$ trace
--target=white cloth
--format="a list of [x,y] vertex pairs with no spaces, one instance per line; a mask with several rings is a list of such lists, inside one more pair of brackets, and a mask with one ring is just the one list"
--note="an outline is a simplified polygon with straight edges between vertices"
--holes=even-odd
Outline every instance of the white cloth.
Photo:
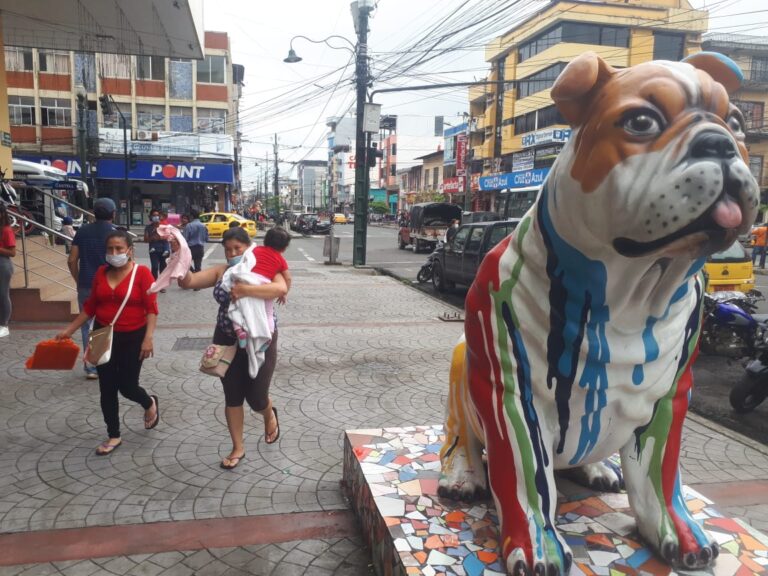
[[[249,362],[249,376],[254,379],[264,361],[265,352],[271,341],[274,325],[270,320],[267,303],[263,298],[245,297],[230,303],[228,311],[229,318],[234,324],[242,327],[248,335],[246,346]],[[236,281],[254,285],[270,284],[272,280],[251,271],[257,262],[252,247],[244,253],[240,262],[226,271],[222,277],[221,286],[225,291],[229,292]]]

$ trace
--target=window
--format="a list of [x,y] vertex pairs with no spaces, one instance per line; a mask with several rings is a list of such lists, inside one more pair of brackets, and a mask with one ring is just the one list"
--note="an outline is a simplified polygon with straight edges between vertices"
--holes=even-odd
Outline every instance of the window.
[[65,75],[70,73],[70,56],[68,52],[46,51],[39,51],[39,68],[40,72]]
[[392,164],[390,168],[390,176],[396,176],[397,169],[396,164]]
[[465,250],[468,252],[478,253],[480,250],[484,233],[486,227],[473,227],[470,234]]
[[33,97],[19,96],[8,96],[8,103],[10,124],[18,126],[23,125],[31,126],[35,125],[35,103]]
[[223,56],[206,56],[204,60],[198,61],[197,66],[197,82],[204,83],[209,83],[224,84],[226,77],[225,71],[226,63],[226,58]]
[[540,129],[557,124],[564,124],[566,123],[555,106],[551,106],[519,116],[514,119],[515,134],[520,134]]
[[170,107],[170,130],[176,132],[186,132],[190,133],[193,132],[192,108],[182,107]]
[[663,60],[678,61],[682,59],[684,54],[685,34],[680,34],[670,33],[654,32],[654,45],[653,60]]
[[33,69],[32,49],[28,49],[12,47],[5,47],[5,61],[6,71],[10,72],[25,71],[32,71]]
[[440,168],[437,166],[433,168],[433,185],[434,189],[438,189],[440,179],[439,178],[439,172]]
[[153,56],[137,56],[137,78],[142,79],[163,81],[165,78],[165,62],[163,57]]
[[732,100],[732,103],[739,108],[745,117],[746,129],[759,129],[763,127],[764,121],[764,104],[761,102],[738,101]]
[[71,106],[70,99],[40,98],[42,126],[67,127],[72,127]]
[[[110,115],[103,114],[105,128],[123,129],[123,123],[119,113],[115,112]],[[123,116],[125,117],[125,127],[129,129],[131,128],[132,122],[129,103],[120,103],[119,106],[123,109],[127,109],[127,112],[123,112]]]
[[750,171],[757,181],[758,185],[762,186],[762,172],[764,157],[755,155],[750,155],[749,160],[749,167]]
[[165,107],[153,105],[137,104],[137,128],[140,130],[161,131],[165,129]]
[[572,22],[565,22],[546,31],[520,46],[519,51],[519,61],[522,62],[561,42],[611,46],[625,48],[629,47],[629,29],[624,27],[604,26],[595,24]]
[[212,214],[204,214],[199,217],[200,222],[205,223],[209,222],[211,219]]
[[396,156],[396,143],[393,143],[391,146],[391,154],[392,156]]
[[488,249],[492,248],[507,236],[514,230],[514,224],[504,225],[493,226],[489,238]]
[[131,57],[127,55],[109,54],[100,54],[100,74],[102,77],[127,79],[131,77],[130,66],[131,68]]
[[221,214],[215,214],[213,218],[213,222],[222,223],[223,223],[227,222],[227,218],[225,215]]
[[751,80],[759,82],[768,82],[768,58],[762,57],[753,57],[750,75]]
[[222,109],[212,109],[198,108],[197,115],[197,130],[201,133],[214,133],[221,134],[225,133],[226,115],[226,111]]
[[523,79],[519,83],[517,97],[521,99],[551,87],[558,76],[567,65],[561,62],[546,68],[534,74]]
[[455,251],[463,251],[465,245],[470,231],[470,227],[461,227],[457,232],[453,239],[452,244],[452,249]]

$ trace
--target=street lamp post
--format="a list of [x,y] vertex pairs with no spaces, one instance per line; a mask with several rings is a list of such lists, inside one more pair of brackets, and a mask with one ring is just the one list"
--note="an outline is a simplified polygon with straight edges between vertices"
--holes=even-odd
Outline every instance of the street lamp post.
[[99,98],[102,106],[102,114],[111,115],[113,107],[117,112],[122,122],[123,128],[123,152],[124,160],[123,197],[125,198],[128,208],[125,225],[130,226],[131,207],[129,197],[129,186],[128,182],[129,162],[128,144],[127,129],[127,125],[125,117],[111,95],[105,94]]

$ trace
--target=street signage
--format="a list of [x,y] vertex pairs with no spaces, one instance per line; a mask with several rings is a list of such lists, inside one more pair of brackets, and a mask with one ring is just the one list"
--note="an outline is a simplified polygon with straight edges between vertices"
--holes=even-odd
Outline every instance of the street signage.
[[[138,161],[134,169],[129,170],[128,177],[133,180],[152,180],[182,182],[219,183],[234,184],[234,170],[232,164],[219,164],[199,162],[195,163],[144,161]],[[106,179],[122,179],[124,175],[124,159],[99,159],[97,178]]]
[[506,173],[483,177],[479,179],[480,190],[484,191],[499,190],[507,188],[517,188],[529,186],[537,186],[543,184],[544,180],[550,169],[551,168],[543,168],[516,172]]
[[534,153],[532,149],[530,150],[525,150],[512,154],[512,168],[513,172],[532,170],[534,167]]
[[466,172],[465,169],[465,164],[467,148],[467,136],[465,132],[456,136],[456,171],[458,176],[464,176]]
[[571,129],[544,129],[528,134],[522,137],[521,144],[522,148],[526,148],[543,144],[558,143],[564,143],[571,137]]
[[379,104],[366,103],[364,108],[363,123],[363,132],[378,133],[380,129],[381,109],[381,105]]
[[55,181],[52,186],[53,189],[68,190],[78,190],[78,183],[74,181]]

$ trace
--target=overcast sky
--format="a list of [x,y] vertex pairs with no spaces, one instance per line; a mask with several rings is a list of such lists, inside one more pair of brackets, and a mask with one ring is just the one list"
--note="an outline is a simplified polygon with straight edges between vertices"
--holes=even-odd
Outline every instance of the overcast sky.
[[[284,64],[292,36],[303,35],[317,41],[335,34],[354,42],[356,38],[348,0],[280,0],[276,1],[230,0],[205,0],[205,29],[229,32],[234,63],[244,64],[246,70],[244,95],[241,101],[241,117],[244,136],[244,188],[248,189],[261,169],[255,165],[255,158],[265,158],[274,134],[278,134],[281,160],[325,159],[325,118],[346,113],[354,106],[353,63],[350,52],[296,39],[292,45],[303,61],[297,64]],[[546,5],[546,0],[517,0],[516,5],[527,7],[494,14],[493,9],[506,4],[497,0],[378,0],[370,25],[369,43],[376,88],[440,82],[470,81],[483,78],[487,71],[482,45],[536,6]],[[768,0],[691,0],[693,7],[710,9],[710,30],[758,35],[768,30]],[[383,113],[420,116],[454,116],[467,110],[466,89],[455,89],[378,95],[376,101],[383,104]],[[468,29],[440,46],[451,44],[458,48],[430,62],[406,71],[407,76],[396,76],[415,55],[426,54],[435,37],[428,32],[445,17],[454,26],[467,26],[482,18],[482,24]],[[420,51],[405,51],[422,37],[425,43]],[[333,46],[348,46],[343,39],[331,39]],[[291,164],[283,164],[280,173],[291,171]]]

